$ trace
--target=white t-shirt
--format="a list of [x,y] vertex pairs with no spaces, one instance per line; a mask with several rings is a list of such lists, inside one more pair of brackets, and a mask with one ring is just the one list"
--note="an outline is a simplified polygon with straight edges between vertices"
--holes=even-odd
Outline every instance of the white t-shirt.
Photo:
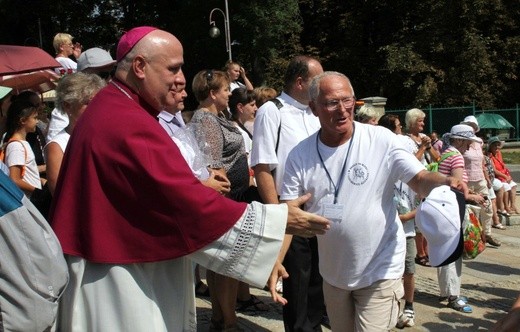
[[[58,134],[54,136],[55,137],[44,146],[46,146],[53,142],[59,145],[63,153],[64,153],[71,135],[64,129],[63,130],[58,133]],[[45,154],[45,161],[47,164],[47,157]]]
[[[407,140],[403,139],[404,142],[409,145],[409,151],[413,154],[415,155],[419,150],[420,142],[419,144],[413,140],[414,139],[409,136],[405,136],[409,138],[409,140]],[[421,160],[420,160],[425,166],[429,163],[427,159],[426,158],[426,154],[429,153],[425,151],[425,154],[424,152]],[[421,133],[419,133],[419,137],[423,137],[426,136],[425,134]],[[431,159],[430,157],[427,158]]]
[[[281,191],[283,176],[283,172],[288,154],[296,145],[304,139],[315,133],[320,127],[319,119],[314,115],[308,106],[300,103],[288,95],[283,92],[278,98],[282,102],[283,106],[280,110],[273,102],[267,102],[263,104],[257,112],[254,124],[254,130],[253,145],[251,153],[251,166],[253,167],[259,164],[268,164],[271,170],[276,168],[275,177],[275,184],[279,195]],[[278,136],[278,129],[281,124],[278,151],[275,150]]]
[[[399,215],[407,213],[415,209],[417,206],[415,199],[416,195],[407,184],[401,181],[397,181],[394,187],[395,202],[397,205],[397,210]],[[415,227],[415,219],[413,218],[403,223],[402,223],[404,232],[406,237],[412,237],[416,236]]]
[[51,118],[48,125],[47,132],[46,141],[49,142],[53,139],[55,135],[56,135],[69,125],[69,119],[67,114],[63,112],[62,112],[56,108],[55,107],[51,113]]
[[247,132],[242,129],[237,123],[236,126],[240,132],[242,136],[244,143],[245,149],[245,153],[246,151],[248,161],[248,165],[251,165],[251,154],[252,144],[252,140],[249,136]]
[[37,189],[41,189],[41,182],[38,167],[35,160],[35,155],[27,141],[13,141],[7,145],[5,153],[5,163],[8,167],[15,166],[25,166],[24,177],[21,179]]
[[[355,122],[355,132],[353,138],[339,147],[328,147],[317,141],[316,133],[296,146],[288,156],[281,199],[291,200],[305,193],[311,193],[313,197],[304,205],[307,211],[324,215],[327,204],[330,211],[334,196],[334,186],[331,182],[317,152],[318,148],[331,179],[338,188],[338,204],[332,206],[341,211],[339,220],[331,222],[331,228],[324,236],[318,236],[318,245],[320,272],[326,282],[336,287],[349,290],[364,288],[379,280],[401,278],[404,271],[405,249],[405,236],[399,219],[394,201],[394,185],[398,179],[407,182],[424,169],[423,165],[405,149],[395,134],[385,128]],[[341,175],[345,159],[346,161],[342,178]]]
[[[398,181],[395,186],[396,191],[395,192],[397,201],[399,202],[398,206],[398,210],[403,209],[398,213],[402,215],[404,211],[408,212],[416,208],[417,208],[416,193],[405,183]],[[404,135],[397,135],[398,139],[399,139],[403,142],[405,147],[409,152],[415,156],[415,153],[418,149],[416,144],[410,136]],[[413,218],[403,223],[403,227],[406,237],[416,236],[415,227],[415,219]]]
[[56,67],[55,72],[60,75],[67,74],[75,73],[77,70],[77,63],[70,59],[71,58],[63,57],[56,57],[55,59],[63,66],[58,68],[57,69]]
[[230,92],[231,92],[236,89],[242,87],[246,88],[244,87],[246,86],[242,83],[238,81],[234,81],[230,83]]

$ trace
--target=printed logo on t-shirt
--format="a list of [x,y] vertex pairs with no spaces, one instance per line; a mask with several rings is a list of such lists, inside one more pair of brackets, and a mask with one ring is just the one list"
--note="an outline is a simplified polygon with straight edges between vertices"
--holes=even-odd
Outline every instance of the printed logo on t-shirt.
[[356,163],[349,168],[348,173],[347,175],[350,182],[355,185],[361,185],[365,183],[368,179],[369,174],[367,166],[361,163]]

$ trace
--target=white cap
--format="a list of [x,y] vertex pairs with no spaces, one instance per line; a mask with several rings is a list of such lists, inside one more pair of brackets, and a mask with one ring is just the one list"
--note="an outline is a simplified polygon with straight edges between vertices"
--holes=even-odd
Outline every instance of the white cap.
[[78,60],[77,65],[77,70],[82,71],[88,68],[97,68],[115,64],[117,62],[111,57],[110,53],[100,48],[94,47],[82,52]]
[[475,116],[471,115],[470,116],[466,116],[462,122],[460,123],[463,124],[470,125],[474,130],[475,133],[479,132],[480,128],[477,120]]
[[443,266],[457,260],[462,254],[464,248],[463,243],[462,222],[464,218],[465,210],[464,194],[453,190],[448,186],[444,185],[433,189],[427,197],[422,201],[417,210],[415,221],[417,226],[428,242],[429,261],[432,266]]
[[455,138],[473,141],[476,142],[482,142],[482,140],[475,135],[473,127],[470,126],[465,124],[459,124],[454,126],[450,129],[450,133],[446,134],[451,138]]

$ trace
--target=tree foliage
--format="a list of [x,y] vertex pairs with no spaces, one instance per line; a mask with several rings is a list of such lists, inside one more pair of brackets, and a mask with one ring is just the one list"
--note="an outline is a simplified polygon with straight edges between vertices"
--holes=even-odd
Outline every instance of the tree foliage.
[[[423,107],[431,104],[443,106],[476,104],[480,108],[510,107],[519,100],[520,2],[513,0],[408,1],[400,0],[289,0],[285,1],[267,0],[234,1],[228,0],[229,6],[233,58],[244,65],[255,85],[266,84],[281,90],[284,69],[292,55],[305,53],[321,59],[325,69],[343,72],[351,78],[359,98],[380,95],[388,98],[388,106],[394,108]],[[224,0],[160,0],[139,2],[127,0],[3,0],[0,10],[3,19],[0,23],[0,44],[39,45],[53,55],[52,38],[56,32],[69,32],[86,47],[100,46],[114,51],[118,39],[124,31],[139,25],[154,25],[174,33],[184,45],[186,64],[184,68],[188,83],[198,70],[222,67],[227,59],[224,37],[224,19],[220,13],[214,13],[213,19],[222,32],[218,38],[209,38],[209,14],[212,8],[224,8]]]

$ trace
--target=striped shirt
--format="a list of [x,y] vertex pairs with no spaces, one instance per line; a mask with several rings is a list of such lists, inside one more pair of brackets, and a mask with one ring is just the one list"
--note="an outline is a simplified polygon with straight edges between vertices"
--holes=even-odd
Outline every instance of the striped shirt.
[[[463,181],[467,183],[468,181],[468,177],[465,169],[465,165],[463,156],[459,153],[454,155],[447,158],[439,164],[439,170],[438,168],[439,173],[446,175],[452,175],[452,172],[454,169],[461,168],[463,169]],[[445,151],[444,149],[443,154],[454,151],[459,151],[455,147],[449,146]]]

